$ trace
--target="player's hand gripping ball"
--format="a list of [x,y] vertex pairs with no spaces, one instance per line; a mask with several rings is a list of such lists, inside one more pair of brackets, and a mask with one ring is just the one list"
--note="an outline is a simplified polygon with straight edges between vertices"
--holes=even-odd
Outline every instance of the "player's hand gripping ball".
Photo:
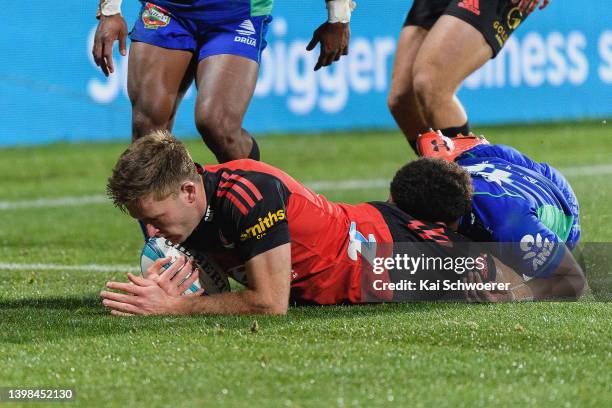
[[[186,295],[194,293],[203,288],[205,295],[230,291],[229,281],[227,276],[221,268],[216,265],[213,261],[204,256],[200,256],[196,259],[187,251],[179,245],[160,237],[153,237],[148,239],[143,248],[140,261],[141,271],[142,276],[147,278],[147,272],[150,266],[157,260],[161,258],[171,257],[171,261],[162,267],[160,274],[166,270],[183,255],[192,261],[194,267],[198,269],[199,279],[196,281],[186,290],[181,294]],[[185,279],[192,275],[190,273]]]

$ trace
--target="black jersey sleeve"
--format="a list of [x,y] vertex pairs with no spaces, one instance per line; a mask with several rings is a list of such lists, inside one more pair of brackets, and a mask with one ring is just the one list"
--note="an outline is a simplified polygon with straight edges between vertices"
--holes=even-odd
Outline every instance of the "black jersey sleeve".
[[287,218],[287,204],[289,196],[289,191],[280,180],[269,174],[253,172],[246,172],[239,174],[226,175],[220,184],[216,194],[220,206],[223,219],[221,229],[226,238],[233,242],[240,258],[245,262],[257,255],[279,246],[290,242],[290,237]]

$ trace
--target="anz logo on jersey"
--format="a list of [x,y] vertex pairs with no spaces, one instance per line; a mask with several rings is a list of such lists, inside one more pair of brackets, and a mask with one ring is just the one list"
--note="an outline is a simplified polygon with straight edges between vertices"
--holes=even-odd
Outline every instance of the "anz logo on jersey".
[[536,271],[544,265],[554,250],[555,242],[550,241],[548,237],[542,238],[541,234],[537,233],[534,238],[532,234],[527,234],[520,239],[520,247],[524,254],[522,259],[526,261],[530,260],[533,271]]

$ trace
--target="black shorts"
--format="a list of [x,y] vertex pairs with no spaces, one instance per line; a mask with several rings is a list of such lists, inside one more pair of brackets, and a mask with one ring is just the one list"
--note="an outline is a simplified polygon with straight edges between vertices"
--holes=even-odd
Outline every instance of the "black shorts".
[[518,5],[509,0],[415,0],[405,20],[404,26],[412,25],[422,27],[429,30],[442,15],[449,15],[459,18],[476,28],[483,36],[492,49],[494,58],[497,55],[509,37],[527,16],[518,9]]

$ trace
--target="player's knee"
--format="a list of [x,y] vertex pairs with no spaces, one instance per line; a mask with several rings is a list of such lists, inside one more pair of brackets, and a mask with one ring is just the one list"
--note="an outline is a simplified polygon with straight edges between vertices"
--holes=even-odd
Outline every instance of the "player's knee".
[[226,141],[230,141],[232,136],[241,130],[241,121],[230,114],[218,112],[211,114],[196,115],[196,126],[203,138],[212,140],[222,144]]
[[240,142],[241,132],[241,121],[230,114],[226,114],[217,112],[216,114],[204,115],[198,115],[196,118],[196,126],[204,141],[209,147],[220,161],[226,161],[241,158],[236,156],[235,152],[240,150],[238,146]]
[[145,136],[155,130],[162,129],[169,129],[169,124],[167,120],[147,114],[141,111],[137,110],[133,110],[132,117],[132,140],[135,140],[141,137]]
[[387,98],[387,104],[389,109],[391,113],[395,116],[401,115],[408,111],[415,109],[412,102],[414,99],[413,92],[412,88],[399,90],[397,89],[391,88]]
[[443,85],[441,79],[436,74],[426,70],[416,70],[414,75],[413,82],[414,93],[420,103],[429,106],[433,106],[440,103],[442,101],[447,97],[452,97],[452,92],[448,92]]

